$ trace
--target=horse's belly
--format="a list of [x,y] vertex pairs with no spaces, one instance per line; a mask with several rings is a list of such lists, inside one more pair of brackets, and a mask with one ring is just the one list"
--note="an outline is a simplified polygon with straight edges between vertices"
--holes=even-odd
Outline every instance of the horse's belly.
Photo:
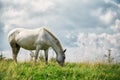
[[22,37],[23,38],[19,37],[18,38],[16,41],[17,44],[21,47],[28,50],[35,50],[36,49],[36,45],[35,41],[36,41],[34,37],[24,37],[26,38]]
[[19,43],[18,44],[19,46],[25,49],[30,50],[35,50],[36,48],[36,46],[35,45],[30,43],[25,44],[21,43],[23,44]]
[[23,48],[29,50],[35,50],[36,48],[35,44],[32,42],[27,42],[29,41],[26,42],[25,40],[24,42],[20,43],[22,42],[17,42],[18,45]]

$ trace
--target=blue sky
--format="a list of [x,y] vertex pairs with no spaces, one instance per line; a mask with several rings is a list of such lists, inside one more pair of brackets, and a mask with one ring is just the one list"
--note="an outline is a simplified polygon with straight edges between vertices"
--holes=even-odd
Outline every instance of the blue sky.
[[68,53],[73,53],[78,52],[80,56],[81,55],[86,57],[86,54],[88,57],[92,55],[92,59],[96,57],[96,55],[101,56],[105,54],[107,49],[111,49],[114,54],[114,58],[115,56],[118,60],[118,56],[120,55],[120,16],[120,1],[118,0],[67,0],[30,0],[32,1],[26,0],[11,0],[13,1],[7,0],[0,0],[0,38],[1,36],[0,45],[0,50],[10,50],[10,47],[8,46],[7,37],[8,32],[13,29],[18,27],[29,28],[38,28],[44,26],[54,33],[60,40],[64,47],[68,49]]

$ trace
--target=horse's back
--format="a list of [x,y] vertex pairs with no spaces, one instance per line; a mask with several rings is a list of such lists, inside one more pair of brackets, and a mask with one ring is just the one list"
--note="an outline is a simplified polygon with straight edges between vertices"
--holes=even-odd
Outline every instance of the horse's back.
[[16,28],[12,30],[8,33],[8,38],[11,37],[13,37],[13,35],[16,35],[20,33],[24,33],[25,34],[21,36],[27,35],[34,34],[40,30],[42,28],[34,29],[28,29],[20,28]]
[[42,38],[44,34],[44,28],[31,29],[17,28],[15,29],[13,29],[13,30],[9,32],[8,37],[9,43],[12,43],[10,42],[14,43],[13,42],[16,43],[20,46],[26,49],[33,49],[31,50],[35,49],[38,42],[38,39],[42,39]]

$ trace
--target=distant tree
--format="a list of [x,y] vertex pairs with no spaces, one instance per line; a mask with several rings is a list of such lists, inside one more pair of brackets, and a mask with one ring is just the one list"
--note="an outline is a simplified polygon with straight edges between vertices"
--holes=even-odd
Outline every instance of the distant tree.
[[0,60],[6,59],[5,58],[5,56],[4,58],[3,53],[4,52],[0,51]]
[[0,53],[0,60],[2,60],[3,56],[2,51]]
[[108,55],[105,55],[106,58],[107,56],[107,62],[109,63],[113,63],[111,62],[115,59],[114,58],[113,59],[111,55],[111,51],[112,50],[108,49]]

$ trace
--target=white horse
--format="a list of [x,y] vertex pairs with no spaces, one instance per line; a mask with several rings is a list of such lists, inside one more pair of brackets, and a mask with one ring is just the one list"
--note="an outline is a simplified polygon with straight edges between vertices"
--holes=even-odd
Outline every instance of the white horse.
[[31,29],[17,28],[9,32],[8,36],[8,40],[10,45],[12,49],[13,58],[16,63],[17,63],[17,55],[20,49],[20,47],[21,47],[28,50],[36,50],[35,53],[35,64],[38,56],[39,50],[44,50],[45,54],[45,59],[47,65],[48,62],[48,51],[49,47],[52,47],[53,49],[56,53],[56,59],[58,63],[62,66],[64,64],[65,58],[65,54],[64,54],[66,50],[67,49],[63,50],[63,49],[60,42],[51,32],[44,28],[33,29],[29,30]]

